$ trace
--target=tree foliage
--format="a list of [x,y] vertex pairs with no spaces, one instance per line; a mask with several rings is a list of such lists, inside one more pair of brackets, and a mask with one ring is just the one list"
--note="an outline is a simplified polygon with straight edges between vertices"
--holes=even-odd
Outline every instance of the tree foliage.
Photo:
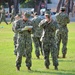
[[34,7],[34,3],[35,5],[34,0],[24,0],[19,3],[21,3],[21,7]]

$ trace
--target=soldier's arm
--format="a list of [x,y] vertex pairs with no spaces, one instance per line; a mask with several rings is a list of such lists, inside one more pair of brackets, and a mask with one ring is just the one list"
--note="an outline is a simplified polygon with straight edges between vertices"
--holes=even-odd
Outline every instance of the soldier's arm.
[[44,28],[46,24],[47,21],[45,19],[41,21],[38,26],[42,28]]
[[59,29],[59,26],[57,22],[55,21],[54,20],[52,27],[53,30],[55,31]]
[[15,29],[14,27],[15,32],[22,32],[25,31],[21,28],[20,27],[20,22],[18,20],[15,24]]
[[67,23],[71,23],[70,22],[69,16],[66,16],[66,19]]
[[32,28],[30,28],[29,27],[28,32],[33,33],[34,31],[34,27],[32,22],[30,20],[29,22],[29,26],[32,26]]

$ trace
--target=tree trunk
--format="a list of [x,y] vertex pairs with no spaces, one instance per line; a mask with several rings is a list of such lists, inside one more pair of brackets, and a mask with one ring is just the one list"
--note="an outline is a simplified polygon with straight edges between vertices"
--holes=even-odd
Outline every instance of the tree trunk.
[[66,0],[64,7],[65,6],[66,7],[66,11],[69,16],[70,10],[70,0]]
[[38,13],[39,15],[40,13],[40,8],[41,0],[39,1],[36,0],[35,3],[34,11]]
[[18,0],[13,0],[14,2],[14,3],[15,15],[19,12],[19,4],[18,6],[19,2]]
[[59,2],[57,6],[56,12],[58,13],[60,9],[61,3],[62,5],[62,0],[59,0]]
[[9,0],[8,3],[9,9],[9,13],[11,13],[11,0]]

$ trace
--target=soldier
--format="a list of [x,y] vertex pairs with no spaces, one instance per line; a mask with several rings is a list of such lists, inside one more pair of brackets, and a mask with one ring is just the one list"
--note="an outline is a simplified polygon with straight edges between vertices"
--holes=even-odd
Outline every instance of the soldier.
[[34,18],[32,19],[32,23],[34,30],[32,37],[35,47],[35,53],[37,58],[39,59],[40,53],[40,48],[42,52],[42,50],[41,46],[42,48],[40,39],[42,31],[42,29],[38,27],[40,26],[38,26],[41,20],[42,19],[38,17],[37,12],[34,13]]
[[15,20],[14,16],[15,18],[15,12],[13,4],[11,7],[12,11],[11,12],[11,17],[10,24]]
[[16,66],[18,71],[19,71],[21,66],[22,60],[22,56],[24,52],[25,49],[26,55],[26,61],[25,62],[28,69],[29,70],[31,70],[30,66],[31,68],[32,65],[31,58],[32,46],[31,33],[32,28],[28,28],[25,26],[31,26],[31,22],[29,20],[30,14],[27,12],[25,12],[23,16],[23,19],[20,19],[20,20],[16,22],[15,31],[16,32],[17,32],[19,36],[18,37],[17,43],[18,43],[16,48],[17,52]]
[[1,16],[0,14],[1,19],[0,17],[0,24],[3,20],[8,26],[8,24],[6,20],[5,14],[5,10],[3,6],[1,6],[1,11],[0,9]]
[[70,22],[68,14],[66,12],[66,8],[65,7],[61,7],[61,11],[56,17],[56,19],[59,25],[59,33],[57,35],[58,40],[57,38],[58,42],[57,40],[58,52],[58,58],[59,56],[60,43],[62,39],[63,48],[62,46],[62,52],[63,56],[61,57],[65,58],[67,52],[67,48],[68,36],[68,31],[67,24]]
[[14,54],[17,55],[17,53],[16,49],[17,45],[18,34],[17,31],[16,33],[14,29],[17,21],[20,20],[21,15],[19,14],[18,13],[15,17],[15,21],[11,24],[13,24],[12,29],[15,34],[14,35],[14,39],[13,37],[15,49],[14,52]]
[[38,16],[42,19],[40,20],[44,19],[45,19],[45,18],[44,14],[46,10],[45,9],[41,9],[40,11],[40,15]]
[[53,64],[55,66],[55,70],[58,70],[58,66],[57,53],[57,48],[55,38],[55,33],[58,28],[58,26],[56,22],[51,19],[51,13],[48,11],[46,11],[45,16],[46,19],[42,20],[39,24],[39,26],[43,28],[43,32],[42,36],[40,40],[42,41],[42,45],[44,53],[44,57],[45,63],[46,68],[49,69],[50,62],[49,57],[50,51],[51,53]]

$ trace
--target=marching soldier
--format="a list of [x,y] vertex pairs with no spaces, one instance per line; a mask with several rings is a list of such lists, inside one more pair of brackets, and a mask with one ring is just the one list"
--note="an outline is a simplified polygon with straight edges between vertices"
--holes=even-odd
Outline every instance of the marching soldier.
[[35,49],[35,53],[37,58],[39,58],[40,54],[40,51],[42,51],[42,48],[40,47],[42,47],[41,44],[40,38],[41,38],[42,29],[40,28],[38,27],[40,26],[38,26],[41,20],[41,17],[40,19],[35,11],[34,16],[33,20],[32,18],[32,23],[34,30],[32,38],[34,43]]
[[0,17],[0,24],[3,20],[8,26],[8,24],[6,20],[5,14],[5,10],[3,6],[1,6],[0,15],[1,19]]
[[43,28],[43,31],[41,39],[42,43],[43,51],[44,51],[44,55],[45,65],[48,70],[49,68],[50,62],[49,57],[51,51],[51,53],[52,59],[55,70],[58,70],[58,64],[57,53],[57,49],[55,37],[55,33],[58,28],[59,28],[56,22],[52,20],[50,16],[51,16],[51,13],[48,11],[46,11],[45,16],[46,19],[42,20],[39,24],[39,26]]
[[62,46],[62,52],[63,56],[61,57],[65,58],[66,57],[67,49],[68,35],[68,30],[67,25],[70,21],[68,14],[66,12],[66,8],[65,7],[61,7],[61,11],[56,17],[57,22],[59,25],[59,33],[57,35],[58,40],[57,38],[58,42],[57,40],[58,52],[58,58],[59,56],[60,43],[62,39],[63,48]]
[[10,24],[15,20],[14,16],[15,18],[15,13],[14,6],[12,4],[11,9],[12,9],[11,14]]
[[18,33],[18,38],[17,43],[18,43],[16,48],[17,52],[16,66],[16,67],[19,72],[21,65],[22,61],[22,57],[25,50],[26,53],[26,61],[25,62],[28,69],[29,70],[31,70],[32,63],[31,59],[32,55],[31,57],[32,47],[32,43],[31,36],[32,28],[26,28],[26,26],[31,26],[31,22],[29,20],[30,14],[27,12],[25,12],[23,16],[23,19],[20,19],[20,20],[16,22],[15,31],[16,32]]

